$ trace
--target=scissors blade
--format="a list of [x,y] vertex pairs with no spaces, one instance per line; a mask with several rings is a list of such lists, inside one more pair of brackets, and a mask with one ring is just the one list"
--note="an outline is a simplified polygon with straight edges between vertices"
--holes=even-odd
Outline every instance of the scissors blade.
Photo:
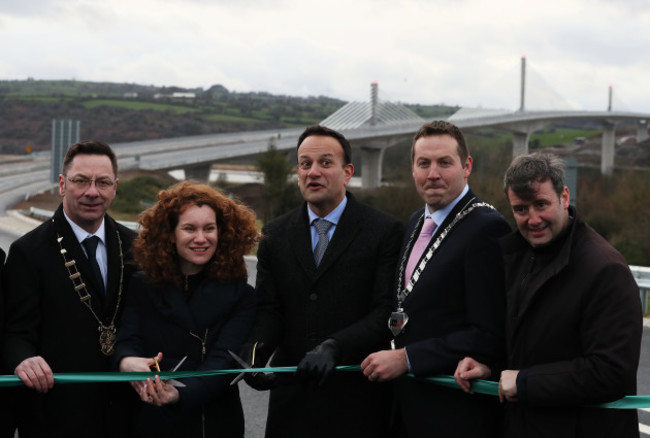
[[238,383],[238,382],[244,378],[245,374],[245,373],[241,372],[243,373],[238,374],[230,383],[230,384],[228,385],[233,386]]
[[[185,387],[187,386],[183,383],[175,379],[170,379],[166,381],[173,386],[178,387]],[[187,354],[179,361],[175,367],[171,370],[169,371],[174,372],[178,370],[178,369],[184,362],[187,358]]]
[[166,382],[175,387],[186,387],[186,384],[183,383],[175,379],[170,379],[166,381]]
[[171,371],[172,372],[174,372],[178,370],[178,369],[184,362],[187,358],[188,357],[187,355],[183,357],[178,363]]
[[252,367],[248,364],[236,354],[230,350],[228,350],[228,352],[242,368],[246,368],[247,369]]
[[[249,365],[242,359],[236,354],[230,350],[228,350],[228,352],[238,364],[244,368],[250,368],[251,366]],[[243,373],[243,372],[239,374],[231,381],[230,386],[232,386],[238,383],[244,377],[245,373]]]

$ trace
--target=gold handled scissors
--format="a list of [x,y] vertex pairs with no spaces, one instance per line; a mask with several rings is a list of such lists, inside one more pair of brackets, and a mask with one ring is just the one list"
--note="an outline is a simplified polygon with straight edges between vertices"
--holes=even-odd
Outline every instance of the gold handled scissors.
[[[236,354],[230,350],[227,351],[233,358],[242,368],[246,369],[250,369],[255,361],[255,349],[257,342],[253,347],[252,359],[250,365],[248,364],[241,358]],[[230,386],[232,386],[239,382],[245,375],[245,371],[239,374],[231,381]]]
[[[175,379],[169,379],[165,381],[175,387],[183,387],[187,386],[183,383]],[[174,372],[178,370],[178,369],[184,362],[187,358],[187,354],[178,362],[176,366],[171,369],[170,372]],[[157,372],[161,372],[160,367],[156,357],[154,357],[154,364],[152,367],[156,369]]]

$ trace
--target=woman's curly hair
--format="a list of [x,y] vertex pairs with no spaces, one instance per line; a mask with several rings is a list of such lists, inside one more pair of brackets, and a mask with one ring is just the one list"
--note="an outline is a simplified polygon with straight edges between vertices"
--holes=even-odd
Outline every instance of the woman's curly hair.
[[172,241],[172,236],[178,223],[180,215],[189,207],[195,205],[200,206],[207,205],[215,211],[218,232],[217,247],[213,258],[206,264],[204,272],[208,277],[228,281],[248,278],[244,257],[259,240],[261,236],[256,227],[254,213],[245,206],[225,196],[209,186],[201,183],[184,181],[158,193],[158,202],[152,207],[140,214],[139,219],[141,231],[133,244],[134,259],[140,268],[145,271],[149,281],[160,286],[166,284],[182,285],[183,281],[176,246]]

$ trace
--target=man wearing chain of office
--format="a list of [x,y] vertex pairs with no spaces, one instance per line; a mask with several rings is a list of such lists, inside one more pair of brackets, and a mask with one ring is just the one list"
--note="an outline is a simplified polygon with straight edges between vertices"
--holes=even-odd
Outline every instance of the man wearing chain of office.
[[122,428],[127,420],[128,400],[132,392],[126,383],[94,383],[54,384],[53,373],[110,371],[110,359],[127,281],[134,268],[129,265],[131,244],[136,233],[111,219],[106,213],[116,194],[118,181],[116,156],[107,144],[92,140],[74,144],[67,151],[59,178],[59,187],[62,203],[51,218],[13,243],[10,248],[3,276],[3,290],[5,297],[5,322],[2,351],[3,372],[16,374],[25,385],[15,390],[14,411],[2,414],[14,416],[4,425],[18,423],[19,437],[100,437],[123,436]]
[[467,185],[473,162],[459,127],[445,121],[424,124],[415,135],[411,152],[412,172],[417,192],[425,202],[425,207],[412,215],[406,228],[396,280],[397,305],[389,321],[395,349],[376,352],[368,356],[361,365],[364,374],[372,381],[394,380],[396,427],[394,436],[415,438],[424,436],[449,437],[491,437],[496,435],[501,416],[497,398],[485,396],[470,397],[459,390],[440,386],[417,378],[441,374],[453,374],[459,361],[469,352],[482,357],[490,364],[502,360],[504,353],[504,286],[503,265],[497,239],[511,230],[504,218],[493,207],[479,199]]

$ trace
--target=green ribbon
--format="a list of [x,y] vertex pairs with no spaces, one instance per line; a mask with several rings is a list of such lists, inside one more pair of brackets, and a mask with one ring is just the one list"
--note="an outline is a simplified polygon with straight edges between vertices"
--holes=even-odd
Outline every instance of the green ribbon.
[[[235,369],[197,371],[188,371],[134,372],[92,372],[70,373],[53,373],[55,383],[89,383],[138,381],[159,376],[163,380],[245,373],[269,372],[278,373],[295,373],[298,367],[292,366],[290,367],[279,367]],[[594,407],[614,409],[629,409],[650,408],[650,396],[626,396],[618,400],[597,405]],[[471,387],[473,392],[487,395],[498,396],[498,382],[482,380],[474,380]],[[445,375],[436,376],[416,379],[455,389],[460,389],[453,376]],[[16,375],[0,375],[0,387],[22,386],[22,382]],[[360,365],[352,366],[336,366],[337,371],[348,371],[356,372],[360,371]],[[412,373],[407,375],[415,378]]]

